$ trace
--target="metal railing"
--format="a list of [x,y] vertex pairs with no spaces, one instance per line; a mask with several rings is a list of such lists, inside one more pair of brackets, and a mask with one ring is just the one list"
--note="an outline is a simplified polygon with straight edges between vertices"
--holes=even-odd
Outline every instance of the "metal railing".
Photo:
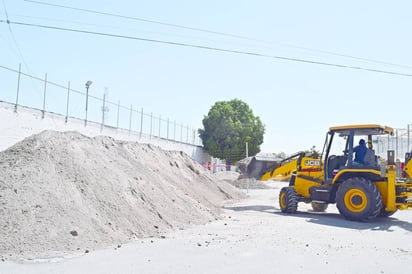
[[[20,64],[18,70],[0,65],[0,100],[14,104],[14,111],[18,112],[19,106],[29,107],[41,111],[43,119],[48,112],[64,115],[66,124],[69,118],[83,119],[86,127],[88,121],[96,123],[100,123],[102,128],[107,126],[125,130],[142,135],[142,134],[177,142],[193,145],[201,146],[201,141],[198,135],[197,130],[174,120],[150,113],[146,113],[142,107],[137,108],[131,104],[128,106],[121,105],[120,101],[115,102],[107,100],[107,96],[106,91],[101,98],[88,93],[91,82],[87,83],[85,92],[74,89],[71,85],[70,81],[65,85],[59,84],[48,80],[46,73],[43,79],[38,77],[22,72]],[[108,115],[109,110],[114,110],[115,115]]]

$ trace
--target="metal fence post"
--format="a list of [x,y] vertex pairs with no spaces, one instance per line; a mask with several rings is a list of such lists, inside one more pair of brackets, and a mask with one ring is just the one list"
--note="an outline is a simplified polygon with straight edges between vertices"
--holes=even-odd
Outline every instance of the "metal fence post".
[[132,110],[132,105],[131,105],[130,109],[130,113],[129,128],[129,134],[130,136],[132,121],[132,114],[133,108]]
[[399,143],[398,145],[399,141],[398,129],[396,129],[395,144],[396,158],[399,158],[399,147],[398,149]]
[[140,139],[142,137],[143,123],[143,114],[144,116],[143,108],[141,108],[141,116],[140,131]]
[[117,116],[117,130],[119,127],[119,120],[120,106],[120,100],[118,101]]
[[65,123],[69,122],[68,121],[69,104],[70,86],[70,81],[68,81],[67,97],[66,112]]
[[176,141],[176,119],[174,122],[174,136],[173,140]]
[[45,74],[44,87],[43,103],[42,115],[42,119],[44,119],[45,112],[46,96],[47,79],[47,73]]
[[153,114],[151,111],[150,120],[150,133],[149,137],[151,140],[152,136],[152,132],[153,120]]
[[193,134],[192,145],[196,145],[196,131],[197,130],[193,129]]
[[17,112],[18,101],[19,97],[20,84],[21,70],[21,64],[20,62],[19,67],[18,79],[17,88],[16,101],[15,105],[14,112]]
[[159,115],[159,127],[158,138],[161,138],[161,115]]
[[399,145],[400,147],[400,155],[403,155],[404,154],[403,147],[403,138],[404,140],[402,131],[404,130],[401,130],[400,137],[400,141],[399,139],[400,143]]
[[103,95],[103,99],[102,112],[102,116],[101,131],[103,130],[105,123],[105,113],[107,110],[106,103],[105,105],[106,101],[106,89]]
[[169,139],[169,117],[167,120],[167,132],[166,137],[168,141]]
[[181,128],[180,133],[180,142],[183,143],[183,124],[181,124],[180,127]]
[[388,146],[387,144],[387,150],[391,149],[390,148],[390,137],[388,134],[387,138],[387,142]]

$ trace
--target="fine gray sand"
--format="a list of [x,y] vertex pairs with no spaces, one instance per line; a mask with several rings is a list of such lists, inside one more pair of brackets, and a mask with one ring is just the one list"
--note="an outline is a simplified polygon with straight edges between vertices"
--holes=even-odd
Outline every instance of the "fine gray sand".
[[45,131],[39,134],[31,136],[0,153],[0,259],[6,259],[61,255],[70,252],[87,252],[100,248],[121,245],[134,239],[148,237],[160,237],[163,233],[171,230],[182,229],[190,225],[207,223],[216,220],[219,216],[221,204],[228,199],[237,199],[244,196],[240,191],[227,182],[217,180],[207,171],[184,153],[165,151],[151,145],[117,141],[109,137],[100,137],[90,138],[75,132],[65,132]]

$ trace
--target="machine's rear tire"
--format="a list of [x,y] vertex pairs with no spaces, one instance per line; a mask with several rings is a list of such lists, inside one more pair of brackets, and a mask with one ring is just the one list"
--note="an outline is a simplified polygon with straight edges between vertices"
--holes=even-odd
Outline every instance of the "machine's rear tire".
[[397,210],[397,209],[393,211],[386,211],[384,206],[382,206],[382,208],[378,216],[379,217],[386,218],[391,216],[398,211]]
[[312,208],[314,212],[323,212],[327,209],[328,205],[327,203],[321,203],[315,202],[311,202]]
[[295,189],[291,187],[283,187],[280,192],[279,197],[279,202],[280,208],[283,213],[294,213],[297,211],[298,199]]
[[354,177],[348,179],[342,183],[336,194],[336,201],[339,212],[347,219],[357,221],[367,221],[376,218],[381,211],[382,205],[382,200],[381,195],[376,186],[371,181],[361,177]]

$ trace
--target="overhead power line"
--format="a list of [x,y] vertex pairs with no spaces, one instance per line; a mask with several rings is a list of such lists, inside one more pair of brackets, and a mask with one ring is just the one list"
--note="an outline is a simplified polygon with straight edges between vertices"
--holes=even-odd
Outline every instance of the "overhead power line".
[[[8,28],[15,47],[17,49],[18,55],[22,62],[23,62],[24,66],[29,73],[31,71],[25,59],[21,49],[15,35],[10,25],[11,24],[8,24]],[[9,22],[9,17],[5,2],[5,0],[2,0],[3,4],[4,11],[6,16],[7,22]],[[32,82],[35,92],[36,91],[38,96],[42,96],[39,94],[41,94],[39,90],[36,85]],[[12,52],[14,53],[13,49]]]
[[127,39],[148,42],[166,44],[170,45],[202,49],[223,52],[253,56],[258,57],[263,57],[288,61],[312,64],[334,67],[367,71],[387,74],[411,77],[412,74],[403,73],[399,72],[369,68],[334,63],[330,63],[306,59],[294,58],[282,56],[270,55],[254,52],[236,50],[214,47],[192,44],[170,41],[152,39],[140,37],[122,35],[109,33],[97,32],[85,30],[44,25],[27,23],[22,22],[18,22],[6,20],[0,20],[1,23],[5,23],[10,24],[48,29],[80,33],[96,35],[117,38]]
[[[186,26],[184,25],[170,23],[146,19],[145,18],[129,16],[119,14],[100,11],[89,9],[75,7],[71,6],[63,5],[56,4],[43,1],[29,0],[23,0],[26,2],[42,5],[48,6],[79,11],[89,13],[131,20],[161,25],[177,28],[206,33],[234,38],[239,39],[252,41],[264,43],[272,45],[275,43],[272,41],[268,41],[249,37],[235,34],[231,33],[221,32],[200,28]],[[412,69],[412,67],[407,65],[397,64],[392,63],[383,61],[360,57],[318,49],[311,48],[284,43],[276,43],[279,45],[291,48],[314,52],[357,60],[380,64]]]
[[[29,71],[28,66],[23,55],[16,38],[15,37],[15,36],[12,29],[9,23],[8,27],[9,31],[15,46],[27,70]],[[6,1],[2,0],[4,10],[6,17],[8,23],[9,19],[9,18],[5,2]]]
[[185,29],[190,30],[203,32],[220,35],[229,36],[234,38],[249,39],[251,38],[238,35],[220,32],[209,30],[181,25],[163,22],[152,20],[142,18],[123,15],[118,14],[99,11],[88,9],[74,7],[68,6],[49,3],[48,2],[29,0],[23,0],[26,2],[56,7],[61,8],[74,10],[102,15],[120,18],[131,20],[144,22],[149,23],[162,25],[172,27]]

